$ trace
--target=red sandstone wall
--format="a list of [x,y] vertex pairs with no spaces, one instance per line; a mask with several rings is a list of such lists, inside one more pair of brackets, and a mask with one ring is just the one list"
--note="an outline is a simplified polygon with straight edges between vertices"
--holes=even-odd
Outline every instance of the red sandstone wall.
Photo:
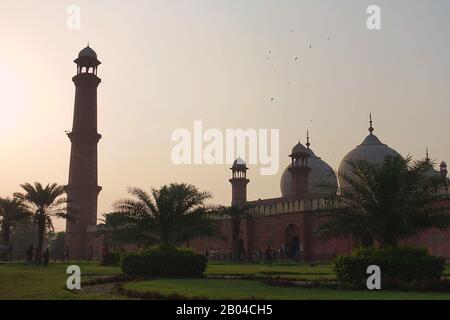
[[[339,255],[348,254],[352,251],[352,242],[350,238],[343,238],[325,239],[319,236],[312,236],[312,244],[311,246],[313,259],[322,260],[330,260],[334,258]],[[321,223],[321,219],[314,219],[312,226],[313,230],[317,229]]]
[[[287,227],[292,224],[298,228],[298,236],[303,247],[305,256],[307,260],[330,260],[338,255],[349,254],[353,247],[353,241],[348,238],[331,239],[326,240],[319,237],[312,232],[320,225],[321,221],[314,217],[308,222],[305,218],[304,213],[267,216],[255,218],[248,229],[246,221],[242,221],[241,226],[241,238],[244,242],[245,252],[254,254],[259,248],[264,252],[268,245],[273,249],[278,250],[285,242],[285,232]],[[410,245],[426,247],[432,254],[445,257],[450,260],[450,231],[429,230],[417,237],[403,242]],[[221,253],[231,253],[231,227],[229,221],[224,221],[220,223],[220,231],[229,238],[223,240],[197,239],[190,242],[190,247],[195,251],[199,253],[204,253],[212,248],[216,249],[220,249]]]

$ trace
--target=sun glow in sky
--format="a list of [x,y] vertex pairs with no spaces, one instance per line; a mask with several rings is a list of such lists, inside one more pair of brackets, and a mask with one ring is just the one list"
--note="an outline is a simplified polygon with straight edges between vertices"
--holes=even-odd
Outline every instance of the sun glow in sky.
[[[74,88],[71,78],[76,70],[73,60],[89,40],[103,64],[98,68],[102,83],[99,88],[99,132],[104,136],[99,145],[99,182],[103,189],[99,198],[99,213],[109,212],[112,201],[125,196],[126,186],[152,187],[174,182],[189,182],[214,193],[214,203],[225,204],[230,202],[229,166],[175,166],[170,159],[172,131],[179,128],[193,129],[194,120],[202,120],[206,128],[280,129],[280,170],[276,176],[260,176],[258,168],[250,168],[249,199],[280,196],[279,181],[291,147],[310,130],[313,150],[336,169],[346,153],[362,141],[367,133],[369,111],[374,114],[375,132],[381,140],[402,153],[424,158],[427,146],[433,159],[450,161],[449,129],[450,109],[450,44],[448,40],[450,29],[450,2],[446,0],[420,1],[310,0],[138,0],[130,1],[108,0],[40,0],[2,0],[0,4],[0,167],[0,196],[8,196],[19,189],[19,184],[33,181],[67,183],[70,145],[64,132],[71,129],[73,108]],[[366,7],[377,3],[382,9],[382,31],[369,31],[366,27]],[[74,4],[81,7],[81,31],[71,31],[66,27],[67,7]]]
[[3,141],[8,140],[8,136],[13,136],[17,129],[23,112],[29,104],[27,100],[27,89],[25,83],[23,80],[26,75],[21,73],[14,65],[2,61],[0,64],[0,86],[2,89],[2,104],[4,107],[0,110],[2,111],[0,131],[0,137]]

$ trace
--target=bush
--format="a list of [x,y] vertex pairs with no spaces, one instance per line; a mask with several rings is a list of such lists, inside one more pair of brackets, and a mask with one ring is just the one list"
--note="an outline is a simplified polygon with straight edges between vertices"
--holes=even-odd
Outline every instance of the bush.
[[120,265],[121,255],[122,257],[121,253],[117,252],[112,252],[110,253],[104,257],[101,263],[104,266],[118,266]]
[[334,268],[338,281],[345,284],[360,288],[365,287],[367,279],[370,276],[366,273],[368,266],[373,265],[380,266],[382,281],[391,283],[400,282],[405,282],[410,284],[414,282],[440,280],[445,267],[445,258],[432,256],[424,249],[420,249],[411,247],[396,247],[398,248],[379,249],[375,248],[361,249],[357,249],[349,256],[343,256],[339,257],[334,260]]
[[158,249],[152,248],[133,254],[124,255],[121,261],[121,267],[124,274],[134,276],[157,277],[164,277],[179,278],[184,277],[195,278],[202,277],[206,269],[207,259],[202,255],[197,255],[190,251],[177,249]]

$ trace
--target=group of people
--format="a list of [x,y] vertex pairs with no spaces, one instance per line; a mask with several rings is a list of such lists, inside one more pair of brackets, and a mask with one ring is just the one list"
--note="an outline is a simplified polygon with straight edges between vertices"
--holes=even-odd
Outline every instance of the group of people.
[[[62,250],[54,250],[52,255],[48,246],[45,250],[41,250],[32,244],[30,244],[25,251],[22,251],[22,254],[17,256],[15,260],[20,260],[19,256],[23,257],[23,253],[25,254],[25,264],[28,266],[39,265],[48,266],[51,258],[55,261],[68,262],[70,261],[70,253],[69,246],[67,246]],[[13,244],[7,245],[0,245],[0,262],[6,262],[13,261]],[[109,257],[111,252],[109,247],[107,243],[103,244],[101,253],[102,257],[102,261],[105,262]],[[88,256],[86,256],[88,261],[93,261],[95,257],[93,245],[89,247]],[[122,246],[119,251],[122,253],[126,251]]]
[[[49,262],[50,258],[50,250],[48,247],[42,254],[39,249],[34,247],[33,245],[30,245],[26,251],[26,265],[42,265],[47,266]],[[54,256],[54,260],[56,261],[59,259],[63,262],[70,262],[70,253],[69,246],[66,246],[64,253],[60,253]],[[104,244],[102,250],[102,257],[104,261],[110,253],[109,249],[108,244]],[[88,261],[94,261],[94,250],[93,246],[89,246],[89,252]]]
[[[269,245],[264,249],[260,249],[255,252],[250,258],[253,260],[262,261],[266,261],[269,265],[273,260],[280,259],[285,259],[290,258],[297,259],[301,257],[302,253],[302,248],[300,247],[295,250],[287,250],[283,245],[278,249],[274,249]],[[227,254],[221,251],[221,249],[212,248],[205,250],[205,256],[211,261],[225,261],[230,260],[233,258],[231,253]],[[239,259],[237,260],[242,260],[246,258],[244,250],[240,250]]]
[[[35,248],[31,243],[27,248],[26,253],[26,265],[30,266],[31,265],[39,265],[48,266],[51,257],[50,250],[47,246],[43,253],[39,248]],[[67,245],[64,253],[58,253],[60,254],[54,256],[54,257],[55,262],[58,258],[62,261],[69,261],[69,248]]]
[[26,251],[26,265],[30,266],[31,265],[39,265],[43,264],[43,266],[48,266],[48,265],[50,258],[50,251],[47,247],[43,254],[39,248],[34,248],[34,246],[30,244]]
[[213,261],[222,261],[227,260],[227,257],[225,253],[222,253],[221,249],[212,248],[210,249],[205,251],[205,255],[208,260]]
[[302,248],[300,247],[296,249],[290,250],[286,249],[283,245],[278,249],[273,249],[269,244],[268,246],[265,250],[259,249],[256,253],[254,258],[257,260],[265,260],[288,259],[297,259],[301,257],[302,255]]
[[13,259],[13,246],[11,243],[8,247],[8,245],[0,245],[0,262],[5,262],[12,261]]
[[225,253],[220,249],[212,248],[206,250],[205,253],[206,258],[211,261],[218,261],[237,260],[242,261],[240,260],[245,260],[246,256],[245,250],[244,248],[240,248],[238,252],[238,255],[235,260],[232,253]]

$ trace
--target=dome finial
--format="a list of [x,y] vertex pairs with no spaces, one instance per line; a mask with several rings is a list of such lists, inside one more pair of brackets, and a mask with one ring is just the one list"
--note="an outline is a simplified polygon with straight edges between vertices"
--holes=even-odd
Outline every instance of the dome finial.
[[369,130],[370,134],[373,134],[374,130],[372,118],[372,113],[370,113],[370,122],[369,120],[370,125]]
[[309,130],[307,130],[307,141],[306,145],[307,149],[309,149],[311,144],[310,145]]
[[428,147],[427,149],[426,147],[426,159],[425,157],[426,162],[430,162],[429,151]]

